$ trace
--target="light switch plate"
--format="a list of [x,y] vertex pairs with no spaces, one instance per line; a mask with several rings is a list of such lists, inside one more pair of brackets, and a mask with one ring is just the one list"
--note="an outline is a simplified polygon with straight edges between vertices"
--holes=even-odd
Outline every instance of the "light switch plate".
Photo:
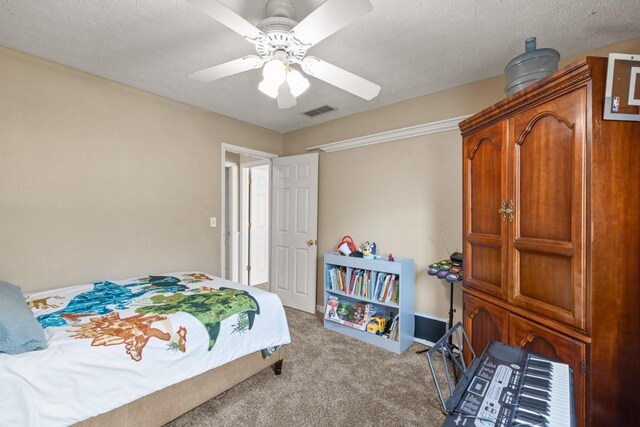
[[211,228],[215,228],[217,225],[217,218],[215,217],[210,217],[210,226]]

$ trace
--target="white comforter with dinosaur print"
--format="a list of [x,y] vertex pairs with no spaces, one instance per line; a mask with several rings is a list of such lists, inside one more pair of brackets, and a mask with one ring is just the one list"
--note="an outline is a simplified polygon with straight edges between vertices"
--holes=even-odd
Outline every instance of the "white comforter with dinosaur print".
[[48,349],[15,355],[0,354],[0,426],[41,426],[68,425],[111,410],[156,391],[192,377],[256,351],[290,343],[290,337],[284,309],[277,295],[202,273],[181,272],[62,288],[28,295],[25,299],[44,329],[48,344]]

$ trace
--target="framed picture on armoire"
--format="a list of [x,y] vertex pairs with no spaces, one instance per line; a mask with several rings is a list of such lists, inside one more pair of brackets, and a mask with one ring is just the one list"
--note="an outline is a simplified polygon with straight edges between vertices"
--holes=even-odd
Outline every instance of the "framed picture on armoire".
[[635,55],[611,53],[609,57],[607,72],[605,97],[604,106],[604,119],[609,120],[636,121],[640,121],[640,54],[633,54]]

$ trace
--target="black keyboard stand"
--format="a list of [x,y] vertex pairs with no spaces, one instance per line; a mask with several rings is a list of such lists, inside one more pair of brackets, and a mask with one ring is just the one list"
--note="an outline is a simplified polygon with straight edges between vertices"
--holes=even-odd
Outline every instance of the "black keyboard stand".
[[[427,360],[442,407],[443,413],[447,414],[451,412],[455,407],[462,394],[460,391],[466,390],[466,385],[475,372],[477,368],[479,360],[472,349],[470,341],[460,322],[450,328],[448,332],[433,345],[427,352]],[[436,369],[433,362],[436,357],[442,357],[443,365],[445,368],[444,373],[445,381],[441,384],[436,373]],[[470,365],[466,365],[461,349],[463,348],[467,349],[472,360]],[[454,378],[452,383],[448,369],[446,369],[447,361],[451,361]],[[458,371],[463,377],[458,381]],[[458,350],[458,354],[453,353],[456,348]]]

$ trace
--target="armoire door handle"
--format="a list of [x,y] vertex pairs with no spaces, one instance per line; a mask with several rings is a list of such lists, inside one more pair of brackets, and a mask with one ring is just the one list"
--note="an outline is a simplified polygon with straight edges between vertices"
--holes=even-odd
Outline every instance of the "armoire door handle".
[[511,199],[508,204],[508,206],[505,212],[507,215],[509,219],[509,222],[512,223],[513,221],[514,215],[513,202]]
[[498,211],[501,216],[503,222],[504,221],[505,221],[507,217],[509,218],[509,222],[513,222],[513,216],[514,212],[513,207],[513,202],[514,201],[510,200],[507,207],[507,202],[503,200],[502,202],[501,200],[501,206],[499,210]]
[[498,211],[502,219],[502,221],[505,221],[506,219],[506,210],[507,212],[506,205],[506,201],[502,200],[501,202],[501,206]]

